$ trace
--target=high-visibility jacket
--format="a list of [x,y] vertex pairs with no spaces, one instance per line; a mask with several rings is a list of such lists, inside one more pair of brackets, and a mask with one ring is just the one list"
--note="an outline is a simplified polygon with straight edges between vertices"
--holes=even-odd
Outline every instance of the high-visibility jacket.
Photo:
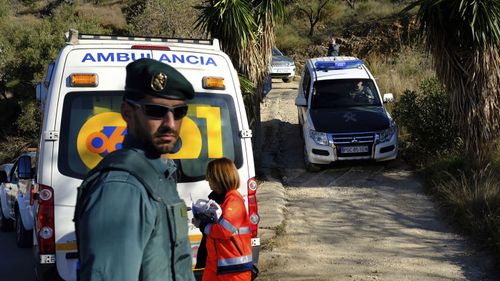
[[225,197],[224,202],[221,206],[222,210],[222,216],[218,223],[207,224],[203,231],[207,236],[206,246],[208,254],[206,264],[203,280],[208,281],[251,280],[251,270],[253,266],[250,225],[250,221],[244,204],[244,200],[240,193],[236,190],[230,190]]

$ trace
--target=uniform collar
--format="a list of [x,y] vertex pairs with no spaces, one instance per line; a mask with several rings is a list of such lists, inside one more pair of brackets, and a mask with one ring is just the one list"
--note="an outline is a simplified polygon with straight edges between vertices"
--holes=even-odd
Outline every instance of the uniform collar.
[[152,152],[146,148],[144,144],[135,137],[129,134],[127,134],[124,139],[123,144],[122,143],[123,148],[133,149],[139,152],[144,155],[147,159],[151,161],[151,163],[156,169],[160,173],[165,174],[165,177],[168,177],[176,173],[177,167],[173,160],[167,158],[161,157],[161,155],[156,152]]

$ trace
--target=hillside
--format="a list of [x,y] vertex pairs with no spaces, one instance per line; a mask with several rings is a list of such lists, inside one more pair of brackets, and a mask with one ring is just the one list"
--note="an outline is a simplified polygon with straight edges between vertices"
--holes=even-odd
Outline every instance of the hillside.
[[[204,3],[200,0],[174,1],[151,0],[147,1],[124,0],[118,1],[97,0],[93,1],[49,0],[39,1],[18,1],[0,0],[0,101],[0,122],[5,125],[0,127],[0,162],[8,161],[27,147],[36,146],[40,116],[39,107],[34,98],[34,86],[43,79],[48,63],[55,58],[65,40],[64,35],[70,28],[76,28],[85,33],[150,36],[199,38],[206,36],[202,30],[194,28],[199,13],[195,6]],[[288,1],[286,20],[276,26],[276,44],[296,61],[298,75],[306,58],[326,55],[326,38],[332,33],[337,34],[342,54],[357,56],[365,60],[379,80],[379,85],[384,92],[400,93],[407,88],[415,89],[421,79],[415,79],[415,74],[422,73],[422,69],[430,69],[430,65],[419,51],[410,46],[415,45],[415,24],[411,18],[400,16],[397,14],[409,1],[373,0],[330,2],[323,8],[312,35],[306,11],[314,8],[318,1],[314,1],[307,7],[300,1]],[[423,71],[422,77],[430,76],[430,73]],[[351,7],[350,2],[357,4]]]

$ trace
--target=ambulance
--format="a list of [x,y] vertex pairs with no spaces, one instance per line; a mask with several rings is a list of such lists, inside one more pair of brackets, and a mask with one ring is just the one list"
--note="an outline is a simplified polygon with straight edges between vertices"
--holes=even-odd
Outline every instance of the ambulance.
[[[188,206],[200,199],[206,199],[211,190],[204,176],[207,163],[213,159],[227,157],[234,161],[238,169],[241,179],[239,192],[243,195],[251,222],[253,254],[254,262],[258,262],[260,241],[257,235],[259,219],[256,195],[257,186],[251,140],[252,133],[249,127],[237,74],[228,56],[220,50],[218,39],[179,39],[111,36],[83,34],[71,29],[67,34],[67,41],[54,62],[49,65],[45,81],[37,85],[37,98],[42,101],[43,117],[39,147],[37,177],[34,206],[35,222],[33,237],[36,276],[38,280],[76,280],[78,254],[74,228],[73,216],[78,187],[85,176],[106,154],[121,148],[126,131],[126,124],[120,114],[127,64],[141,58],[151,58],[175,67],[191,82],[196,92],[193,100],[188,101],[189,111],[183,122],[180,134],[182,147],[177,153],[164,156],[176,160],[179,171],[177,190]],[[202,235],[191,222],[191,212],[188,216],[190,239],[194,265]]]

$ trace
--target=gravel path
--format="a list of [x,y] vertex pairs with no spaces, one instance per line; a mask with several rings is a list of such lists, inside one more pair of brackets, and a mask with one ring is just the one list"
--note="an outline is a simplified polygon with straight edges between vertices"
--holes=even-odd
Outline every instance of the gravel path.
[[352,163],[337,164],[326,167],[320,173],[309,173],[304,170],[302,158],[302,141],[297,123],[297,111],[294,104],[297,82],[289,84],[273,83],[274,90],[267,97],[261,107],[265,148],[264,147],[262,172],[269,181],[280,181],[285,187],[284,197],[286,206],[285,232],[274,237],[271,249],[261,252],[260,261],[261,274],[258,281],[274,280],[416,280],[500,280],[494,273],[492,259],[482,252],[478,251],[464,238],[456,233],[439,216],[432,201],[425,194],[418,180],[404,163],[397,161],[388,164]]

